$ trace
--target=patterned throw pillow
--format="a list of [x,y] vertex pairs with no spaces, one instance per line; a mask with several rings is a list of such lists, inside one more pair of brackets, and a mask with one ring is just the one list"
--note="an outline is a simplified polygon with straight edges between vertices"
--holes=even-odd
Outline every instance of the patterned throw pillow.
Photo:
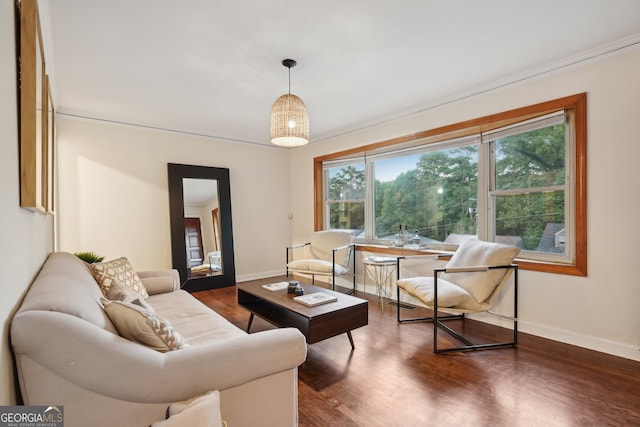
[[163,319],[153,312],[145,309],[135,304],[118,301],[109,301],[105,299],[103,301],[105,311],[115,326],[121,336],[130,340],[144,345],[161,352],[165,352],[190,347],[185,342],[181,334],[173,329],[167,320]]
[[126,257],[122,257],[108,262],[90,264],[92,271],[105,296],[106,296],[113,280],[117,280],[123,285],[130,288],[141,295],[144,299],[148,298],[149,294],[137,274]]

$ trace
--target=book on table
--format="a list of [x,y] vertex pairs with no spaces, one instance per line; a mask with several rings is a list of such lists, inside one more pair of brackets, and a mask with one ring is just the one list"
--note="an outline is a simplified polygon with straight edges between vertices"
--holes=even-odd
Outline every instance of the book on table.
[[288,282],[276,282],[278,283],[266,284],[262,285],[263,288],[268,290],[271,291],[278,291],[287,289],[287,288],[289,284]]
[[320,292],[316,292],[314,293],[308,294],[294,297],[293,300],[297,302],[311,307],[332,302],[337,301],[337,297],[326,293]]

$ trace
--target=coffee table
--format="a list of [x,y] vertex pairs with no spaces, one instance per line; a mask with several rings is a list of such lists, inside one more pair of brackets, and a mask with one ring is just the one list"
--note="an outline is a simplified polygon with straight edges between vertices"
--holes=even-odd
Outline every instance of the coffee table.
[[317,292],[323,292],[338,297],[337,301],[324,304],[313,307],[309,307],[293,300],[294,294],[288,294],[286,289],[278,291],[271,291],[263,288],[261,283],[237,283],[237,294],[238,304],[251,313],[246,331],[249,332],[254,316],[254,314],[278,327],[294,327],[300,330],[306,338],[307,343],[312,344],[325,339],[346,333],[353,349],[355,348],[351,332],[351,330],[368,325],[368,301],[363,299],[307,284],[303,284],[306,294]]

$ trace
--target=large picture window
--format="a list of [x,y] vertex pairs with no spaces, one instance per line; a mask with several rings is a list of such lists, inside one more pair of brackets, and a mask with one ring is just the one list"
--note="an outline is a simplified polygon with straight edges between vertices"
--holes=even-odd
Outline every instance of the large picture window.
[[586,190],[585,122],[586,96],[582,94],[418,134],[316,159],[316,182],[322,182],[322,198],[316,198],[316,224],[325,229],[347,229],[353,231],[355,240],[362,245],[371,244],[393,245],[400,229],[408,247],[418,250],[450,250],[466,239],[475,238],[521,246],[520,262],[524,268],[580,275],[586,274]]

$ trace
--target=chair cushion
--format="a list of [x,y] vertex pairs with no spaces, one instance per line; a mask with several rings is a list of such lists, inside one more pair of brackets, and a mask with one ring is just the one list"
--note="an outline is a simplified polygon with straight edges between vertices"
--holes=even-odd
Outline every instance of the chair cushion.
[[183,338],[167,321],[151,311],[145,309],[135,304],[118,301],[111,301],[103,300],[105,311],[115,326],[121,336],[135,342],[145,345],[158,351],[163,352],[180,349],[188,347]]
[[90,265],[92,271],[105,296],[112,281],[116,279],[126,286],[141,294],[144,299],[148,298],[149,294],[131,265],[127,258],[123,257],[106,262],[98,263],[94,263]]
[[[397,286],[409,294],[418,299],[431,308],[434,306],[434,281],[433,277],[413,277],[396,281]],[[438,279],[438,307],[451,307],[472,305],[473,297],[466,291],[462,288],[442,279]]]
[[[498,266],[511,264],[520,251],[520,248],[512,246],[478,240],[467,240],[462,243],[447,264],[446,268],[480,266]],[[497,269],[479,272],[444,273],[441,278],[457,285],[464,289],[475,298],[477,302],[482,303],[488,298],[504,276],[508,270],[504,269]]]
[[[313,258],[328,261],[333,261],[333,248],[341,247],[352,243],[352,232],[341,230],[327,230],[323,231],[314,232],[311,238],[309,247],[307,247],[309,254],[308,258]],[[336,264],[345,265],[348,261],[349,251],[345,249],[336,253]]]
[[[332,262],[328,261],[313,259],[303,259],[290,262],[287,266],[290,271],[311,272],[315,272],[321,274],[332,274]],[[347,273],[347,269],[341,265],[335,264],[335,275],[343,275]]]

